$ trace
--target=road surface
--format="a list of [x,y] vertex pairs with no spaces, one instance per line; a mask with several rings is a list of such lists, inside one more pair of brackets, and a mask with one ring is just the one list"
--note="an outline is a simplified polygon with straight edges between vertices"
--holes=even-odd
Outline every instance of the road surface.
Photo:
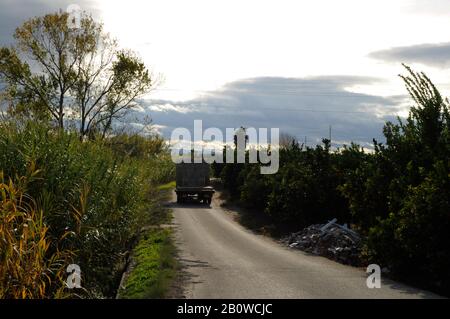
[[382,279],[382,288],[369,289],[366,285],[367,276],[363,269],[342,265],[322,257],[314,256],[285,247],[266,237],[252,233],[233,220],[232,215],[221,208],[215,200],[210,208],[200,205],[171,203],[174,217],[175,238],[184,275],[181,281],[183,296],[187,298],[428,298],[438,297],[433,294],[390,281]]

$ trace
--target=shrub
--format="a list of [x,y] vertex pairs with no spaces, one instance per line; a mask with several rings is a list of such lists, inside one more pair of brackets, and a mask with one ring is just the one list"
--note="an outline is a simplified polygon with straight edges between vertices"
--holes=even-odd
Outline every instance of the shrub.
[[450,294],[450,279],[448,272],[450,261],[449,237],[450,229],[450,161],[450,117],[447,104],[429,79],[422,73],[416,73],[407,67],[408,76],[403,77],[409,92],[416,103],[404,124],[400,119],[398,124],[388,123],[383,127],[387,145],[376,144],[375,153],[362,170],[354,172],[342,189],[349,200],[352,212],[369,235],[367,245],[368,254],[373,262],[389,267],[397,277],[446,294]]
[[24,192],[30,177],[20,177],[14,184],[13,179],[5,180],[0,170],[0,298],[34,298],[59,297],[63,295],[63,284],[65,269],[72,255],[70,251],[57,249],[54,253],[50,247],[52,239],[49,235],[49,227],[44,220],[44,213],[38,206],[35,201]]
[[295,143],[280,150],[280,168],[277,174],[271,175],[261,175],[258,164],[225,164],[221,172],[222,179],[225,187],[234,198],[238,199],[247,207],[267,214],[277,223],[288,223],[293,226],[301,227],[313,223],[321,223],[336,216],[341,222],[350,221],[351,217],[348,210],[348,202],[338,189],[351,170],[360,165],[365,153],[356,146],[346,147],[341,151],[334,153],[330,153],[330,142],[324,138],[323,144],[313,148],[305,148]]
[[119,154],[105,141],[91,141],[81,142],[76,133],[57,131],[45,125],[30,123],[20,126],[3,122],[0,126],[0,168],[7,178],[26,175],[27,167],[33,162],[40,171],[39,176],[28,183],[27,192],[36,202],[43,212],[43,220],[49,227],[47,235],[50,244],[49,251],[56,252],[58,239],[65,236],[60,245],[60,249],[68,249],[75,252],[74,262],[81,267],[83,287],[95,295],[113,296],[120,280],[121,272],[120,266],[125,252],[129,250],[134,237],[147,214],[148,196],[152,181],[157,182],[168,178],[169,164],[164,163],[167,159],[163,153],[153,155],[152,160],[144,157]]

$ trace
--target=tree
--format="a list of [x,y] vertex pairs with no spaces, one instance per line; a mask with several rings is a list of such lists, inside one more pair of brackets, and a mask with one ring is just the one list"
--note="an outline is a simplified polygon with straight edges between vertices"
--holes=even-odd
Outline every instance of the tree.
[[449,234],[450,230],[450,161],[450,115],[448,109],[448,104],[428,77],[423,73],[415,72],[405,65],[407,75],[401,75],[407,89],[416,105],[411,108],[408,118],[404,121],[398,119],[398,123],[386,123],[384,130],[386,145],[375,143],[375,153],[350,175],[346,183],[341,189],[349,201],[351,211],[359,225],[368,232],[367,253],[372,262],[389,267],[397,277],[446,294],[450,293],[450,277],[447,270],[450,266]]
[[68,25],[68,13],[55,13],[31,19],[15,30],[16,45],[10,48],[0,48],[0,77],[6,85],[9,101],[9,111],[14,114],[20,114],[39,119],[52,118],[60,129],[64,129],[68,121],[76,121],[81,139],[92,132],[100,132],[104,136],[111,127],[113,120],[121,116],[136,104],[136,98],[150,90],[155,84],[151,75],[143,63],[136,54],[128,50],[119,50],[117,41],[111,38],[103,29],[103,25],[94,21],[92,17],[84,13],[81,18],[79,29]]

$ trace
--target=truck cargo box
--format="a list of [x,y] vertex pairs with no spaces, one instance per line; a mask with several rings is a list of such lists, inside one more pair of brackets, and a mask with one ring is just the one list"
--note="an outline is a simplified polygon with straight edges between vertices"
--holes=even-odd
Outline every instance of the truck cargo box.
[[190,198],[195,198],[199,201],[209,205],[211,202],[214,191],[213,187],[210,186],[210,166],[206,163],[181,163],[176,165],[176,186],[177,202],[180,203],[185,201]]

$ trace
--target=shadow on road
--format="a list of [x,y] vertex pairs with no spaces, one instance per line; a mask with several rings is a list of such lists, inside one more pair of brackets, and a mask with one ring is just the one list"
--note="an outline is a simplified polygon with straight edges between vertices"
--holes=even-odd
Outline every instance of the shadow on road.
[[167,297],[168,298],[182,299],[186,298],[186,288],[190,286],[196,284],[200,284],[204,282],[199,279],[199,275],[194,274],[190,269],[197,268],[214,268],[207,262],[183,258],[178,258],[179,265],[179,269],[177,277],[172,284],[170,291]]

